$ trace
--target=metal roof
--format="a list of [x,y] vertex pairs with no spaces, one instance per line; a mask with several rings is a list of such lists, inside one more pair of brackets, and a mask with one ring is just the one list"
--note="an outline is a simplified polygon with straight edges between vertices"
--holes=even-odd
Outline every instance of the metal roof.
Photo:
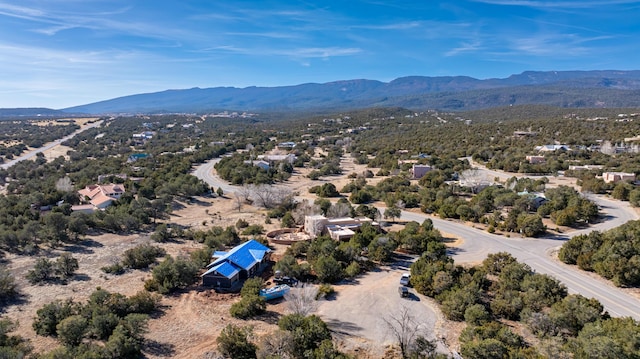
[[264,256],[271,251],[269,248],[254,240],[250,240],[233,248],[228,252],[211,263],[206,267],[217,267],[220,263],[229,262],[242,269],[248,270],[258,263],[263,260]]
[[227,278],[231,278],[241,271],[240,270],[240,269],[231,263],[227,262],[224,262],[210,269],[206,272],[203,275],[203,276],[211,273],[216,272],[223,276]]

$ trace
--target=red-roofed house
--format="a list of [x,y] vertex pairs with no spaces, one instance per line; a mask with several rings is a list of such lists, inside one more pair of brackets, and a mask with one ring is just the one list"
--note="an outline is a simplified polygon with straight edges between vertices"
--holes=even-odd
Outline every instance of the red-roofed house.
[[125,192],[124,186],[120,184],[111,184],[107,185],[90,185],[78,191],[81,197],[95,207],[95,209],[104,209],[110,206],[115,201],[121,198],[121,197]]

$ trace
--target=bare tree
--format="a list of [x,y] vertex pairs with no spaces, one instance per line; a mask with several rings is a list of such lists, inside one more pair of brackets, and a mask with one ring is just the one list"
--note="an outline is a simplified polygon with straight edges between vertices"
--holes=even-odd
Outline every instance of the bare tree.
[[263,337],[260,343],[259,348],[256,354],[258,359],[274,358],[289,359],[295,358],[292,354],[293,350],[293,336],[289,331],[277,330],[277,331]]
[[244,202],[242,203],[251,203],[251,188],[247,185],[246,184],[244,185],[234,192],[236,198],[238,198]]
[[311,285],[307,285],[303,287],[293,287],[285,296],[288,310],[295,314],[299,314],[305,317],[316,310],[318,304],[316,298],[318,291],[318,287]]
[[293,191],[289,188],[282,186],[277,186],[274,197],[276,206],[281,206],[285,208],[292,209],[296,206],[296,201],[295,197],[300,193]]
[[473,168],[468,170],[464,171],[460,174],[460,183],[466,186],[471,188],[473,193],[476,193],[484,179],[482,172],[476,168]]
[[344,217],[348,216],[351,212],[352,209],[350,205],[346,203],[336,203],[331,205],[331,206],[327,211],[327,215],[325,215],[329,218],[337,218]]
[[611,142],[607,140],[608,141],[604,141],[600,147],[600,152],[604,154],[611,155],[615,154],[615,147]]
[[402,358],[409,358],[412,348],[418,335],[419,325],[411,314],[409,308],[402,306],[399,313],[393,314],[386,318],[384,318],[384,321],[391,333],[398,342],[400,349]]
[[245,201],[243,198],[243,196],[237,191],[235,192],[234,193],[234,204],[233,209],[237,209],[239,213],[240,211],[241,213],[242,206]]
[[67,192],[71,192],[75,189],[71,180],[68,176],[65,176],[65,177],[58,179],[56,183],[56,188],[58,191]]
[[309,200],[305,199],[297,205],[295,210],[292,213],[293,217],[297,224],[303,224],[306,216],[316,215],[321,214],[321,209],[319,205],[311,203]]
[[276,192],[275,187],[271,185],[262,184],[260,185],[252,185],[250,188],[250,195],[252,200],[256,206],[267,208],[267,209],[275,207],[275,196]]

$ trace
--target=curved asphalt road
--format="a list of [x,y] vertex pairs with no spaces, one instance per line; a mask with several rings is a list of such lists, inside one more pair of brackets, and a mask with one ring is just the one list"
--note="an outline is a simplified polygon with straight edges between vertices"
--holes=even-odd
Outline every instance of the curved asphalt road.
[[570,293],[578,293],[586,297],[598,299],[612,316],[621,317],[631,317],[640,321],[640,302],[637,298],[602,280],[594,278],[576,267],[567,265],[553,258],[552,253],[562,245],[569,238],[576,235],[589,233],[594,230],[604,231],[621,225],[629,221],[639,219],[627,202],[613,201],[599,196],[590,198],[600,205],[605,218],[603,222],[594,225],[587,229],[572,232],[567,235],[559,235],[546,238],[525,238],[513,237],[509,238],[473,228],[459,222],[434,218],[423,214],[403,211],[401,219],[416,221],[420,223],[427,218],[431,218],[435,227],[441,231],[463,238],[463,243],[451,250],[451,254],[457,263],[477,263],[483,260],[488,254],[504,251],[510,253],[520,261],[527,264],[537,272],[551,275],[566,285]]
[[218,188],[222,188],[225,195],[229,195],[233,194],[238,187],[231,186],[227,181],[221,179],[218,175],[214,173],[214,167],[222,158],[216,158],[206,162],[195,167],[191,174],[195,176],[199,179],[207,183],[211,187]]

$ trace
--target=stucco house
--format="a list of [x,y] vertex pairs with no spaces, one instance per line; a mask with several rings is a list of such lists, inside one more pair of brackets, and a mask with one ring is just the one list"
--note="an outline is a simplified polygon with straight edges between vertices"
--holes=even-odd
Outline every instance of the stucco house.
[[526,160],[531,164],[538,164],[543,163],[545,162],[545,158],[544,156],[536,155],[528,155],[527,157],[526,155]]
[[96,184],[94,185],[90,185],[78,191],[81,199],[87,202],[95,208],[101,210],[107,208],[115,201],[121,198],[121,197],[125,192],[125,187],[121,184],[116,184],[100,185]]
[[286,154],[282,155],[276,154],[268,154],[264,155],[258,155],[256,159],[266,161],[272,166],[273,166],[278,162],[286,162],[292,164],[296,161],[297,157],[296,155],[292,154]]
[[603,172],[602,177],[605,183],[614,183],[628,181],[634,181],[635,179],[635,174],[633,173],[617,172]]
[[552,145],[548,145],[536,146],[534,149],[539,152],[547,152],[564,151],[568,151],[572,150],[566,145],[562,144],[556,145],[558,144],[554,144]]
[[379,227],[379,223],[374,221],[369,218],[365,217],[352,218],[348,217],[334,218],[327,218],[322,215],[313,215],[305,217],[304,231],[313,239],[322,234],[326,234],[336,241],[347,240],[354,236],[356,233],[364,223],[368,223],[377,228]]
[[227,252],[223,251],[215,251],[212,256],[213,261],[205,268],[209,269],[201,275],[203,285],[221,288],[231,288],[250,277],[260,274],[267,266],[270,259],[271,249],[254,240],[250,240],[239,245]]

